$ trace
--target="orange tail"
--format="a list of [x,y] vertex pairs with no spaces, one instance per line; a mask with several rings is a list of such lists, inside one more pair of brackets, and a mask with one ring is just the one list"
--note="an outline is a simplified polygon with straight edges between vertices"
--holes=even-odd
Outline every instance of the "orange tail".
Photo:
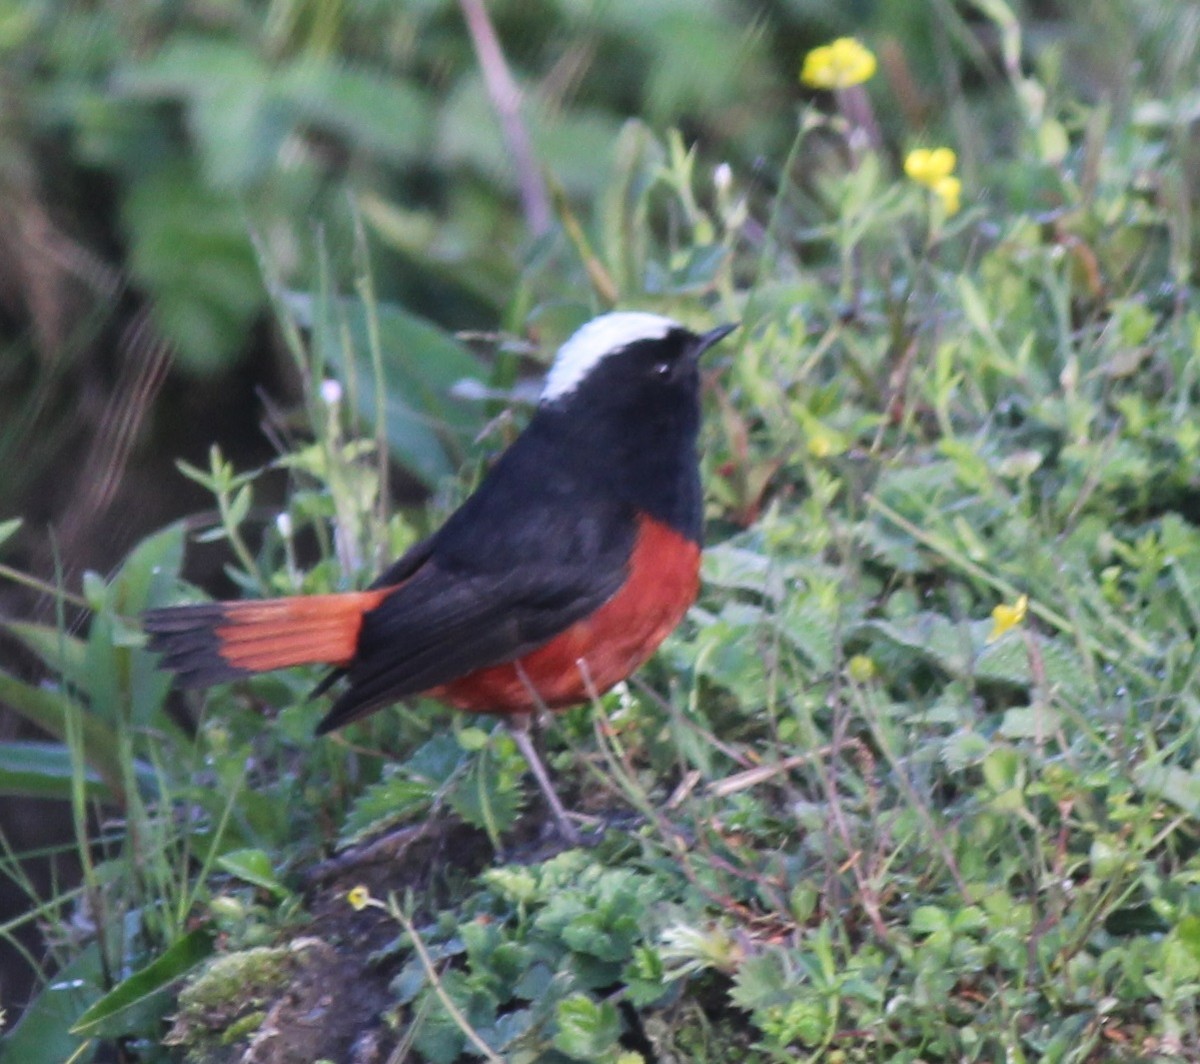
[[163,654],[163,665],[177,673],[181,685],[201,687],[251,674],[303,664],[345,665],[354,656],[364,613],[375,608],[394,588],[367,591],[263,600],[176,606],[148,611],[143,618],[150,649]]

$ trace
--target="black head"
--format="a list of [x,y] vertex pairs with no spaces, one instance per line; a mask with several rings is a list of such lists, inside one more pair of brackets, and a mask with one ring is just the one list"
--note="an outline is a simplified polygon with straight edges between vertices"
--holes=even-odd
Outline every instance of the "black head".
[[575,463],[636,507],[667,522],[695,538],[699,538],[700,492],[696,447],[700,418],[700,356],[736,326],[727,324],[700,335],[670,319],[646,313],[615,312],[596,318],[579,329],[561,348],[547,376],[535,421],[560,442],[563,460]]
[[548,374],[540,401],[542,406],[595,416],[601,409],[615,414],[621,409],[636,410],[653,418],[657,412],[681,404],[696,406],[698,400],[700,355],[736,327],[726,324],[700,336],[669,318],[643,312],[614,312],[597,317],[583,326],[561,347]]

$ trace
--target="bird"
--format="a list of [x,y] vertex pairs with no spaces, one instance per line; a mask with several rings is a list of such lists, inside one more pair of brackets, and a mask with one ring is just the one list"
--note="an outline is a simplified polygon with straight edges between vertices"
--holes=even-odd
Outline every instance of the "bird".
[[142,619],[149,647],[183,687],[205,687],[268,671],[316,663],[333,667],[313,695],[342,687],[315,731],[323,735],[413,695],[429,696],[459,710],[502,716],[536,779],[564,840],[580,841],[528,734],[532,713],[587,703],[633,674],[680,622],[698,595],[703,514],[698,445],[701,416],[700,357],[737,327],[731,322],[699,334],[665,315],[615,310],[586,322],[557,350],[530,420],[463,502],[432,535],[410,548],[365,590],[267,599],[184,604],[148,610]]

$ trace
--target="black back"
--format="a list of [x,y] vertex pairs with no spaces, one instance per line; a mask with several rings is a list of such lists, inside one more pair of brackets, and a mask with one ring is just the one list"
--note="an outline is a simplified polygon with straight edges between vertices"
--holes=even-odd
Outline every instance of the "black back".
[[661,339],[641,340],[599,360],[572,391],[540,405],[527,428],[501,457],[477,489],[432,537],[415,547],[377,580],[375,586],[402,585],[364,618],[355,660],[346,671],[350,684],[318,729],[326,732],[396,699],[443,684],[470,672],[522,656],[597,609],[622,586],[640,518],[651,517],[699,543],[703,508],[695,446],[700,420],[698,355],[705,345],[695,334],[678,327]]

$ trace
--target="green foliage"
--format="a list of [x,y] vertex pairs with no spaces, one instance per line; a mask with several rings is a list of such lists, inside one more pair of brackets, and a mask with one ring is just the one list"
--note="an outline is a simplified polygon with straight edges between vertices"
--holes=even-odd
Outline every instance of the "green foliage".
[[[130,99],[176,102],[202,151],[182,172],[222,195],[237,186],[253,213],[281,145],[308,123],[357,146],[363,218],[384,241],[443,272],[546,351],[600,304],[647,305],[701,323],[706,303],[743,323],[728,357],[710,373],[703,456],[710,536],[701,601],[638,683],[560,717],[547,735],[551,764],[578,806],[602,817],[634,810],[640,819],[588,849],[472,870],[539,818],[511,740],[487,721],[464,724],[425,701],[370,721],[336,742],[310,740],[320,708],[302,701],[316,675],[262,677],[190,702],[192,736],[165,711],[166,683],[138,643],[136,612],[174,597],[183,539],[177,528],[145,542],[113,578],[83,585],[94,615],[86,637],[25,624],[10,629],[57,678],[40,687],[0,672],[0,694],[58,744],[0,751],[0,786],[118,807],[131,827],[87,867],[91,898],[114,897],[74,1012],[46,989],[5,1045],[23,1047],[57,1015],[60,1032],[90,1005],[111,1032],[146,1036],[154,1017],[131,1015],[197,959],[194,919],[215,923],[230,947],[181,993],[184,1010],[226,960],[250,990],[231,1004],[229,986],[187,1019],[189,1036],[244,1040],[278,999],[278,971],[252,980],[238,964],[283,958],[289,936],[338,937],[376,979],[399,1049],[421,1060],[571,1061],[704,1060],[1084,1061],[1180,1058],[1200,1042],[1196,633],[1200,626],[1200,534],[1195,527],[1199,324],[1191,267],[1197,207],[1187,192],[1189,118],[1167,74],[1128,73],[1131,110],[1078,99],[1066,50],[1031,40],[1004,2],[974,5],[995,31],[995,56],[955,8],[944,29],[985,88],[935,133],[960,149],[964,210],[949,216],[871,137],[846,93],[802,112],[791,151],[769,154],[769,196],[730,150],[728,169],[683,137],[616,120],[589,96],[538,137],[564,189],[555,233],[491,277],[481,267],[518,224],[496,205],[503,144],[476,133],[487,113],[479,81],[441,37],[451,91],[435,104],[414,70],[397,122],[460,177],[444,195],[475,227],[468,243],[431,207],[398,208],[372,179],[367,156],[416,165],[376,115],[361,69],[322,61],[311,97],[296,88],[312,43],[338,31],[299,19],[254,46],[194,41],[143,60],[122,84]],[[278,462],[294,480],[282,517],[257,535],[258,473],[238,471],[217,452],[191,476],[214,493],[217,520],[199,536],[229,544],[235,581],[256,596],[359,586],[379,558],[414,542],[432,519],[385,512],[385,445],[451,504],[508,431],[476,437],[485,414],[450,396],[464,378],[495,404],[517,375],[510,351],[487,362],[373,289],[373,273],[358,269],[359,301],[338,298],[327,275],[308,298],[268,282],[303,380],[309,436]],[[726,99],[751,77],[728,63],[715,73],[653,43],[682,32],[698,47],[729,30],[726,9],[616,6],[588,16],[614,74],[632,63],[648,114]],[[353,913],[343,882],[303,895],[297,875],[327,849],[358,847],[386,829],[419,824],[429,845],[369,874],[378,897]],[[872,84],[866,89],[894,146],[937,141]],[[933,93],[937,63],[916,64],[931,27],[879,14]],[[1179,47],[1137,22],[1145,47],[1191,70]],[[241,240],[215,205],[216,260]],[[233,321],[224,303],[203,324],[216,350]],[[241,90],[232,101],[209,79],[217,55]],[[296,538],[316,544],[317,561],[301,571]],[[173,226],[170,193],[144,209]],[[404,15],[435,28],[445,4]],[[555,7],[564,34],[583,13]]]

